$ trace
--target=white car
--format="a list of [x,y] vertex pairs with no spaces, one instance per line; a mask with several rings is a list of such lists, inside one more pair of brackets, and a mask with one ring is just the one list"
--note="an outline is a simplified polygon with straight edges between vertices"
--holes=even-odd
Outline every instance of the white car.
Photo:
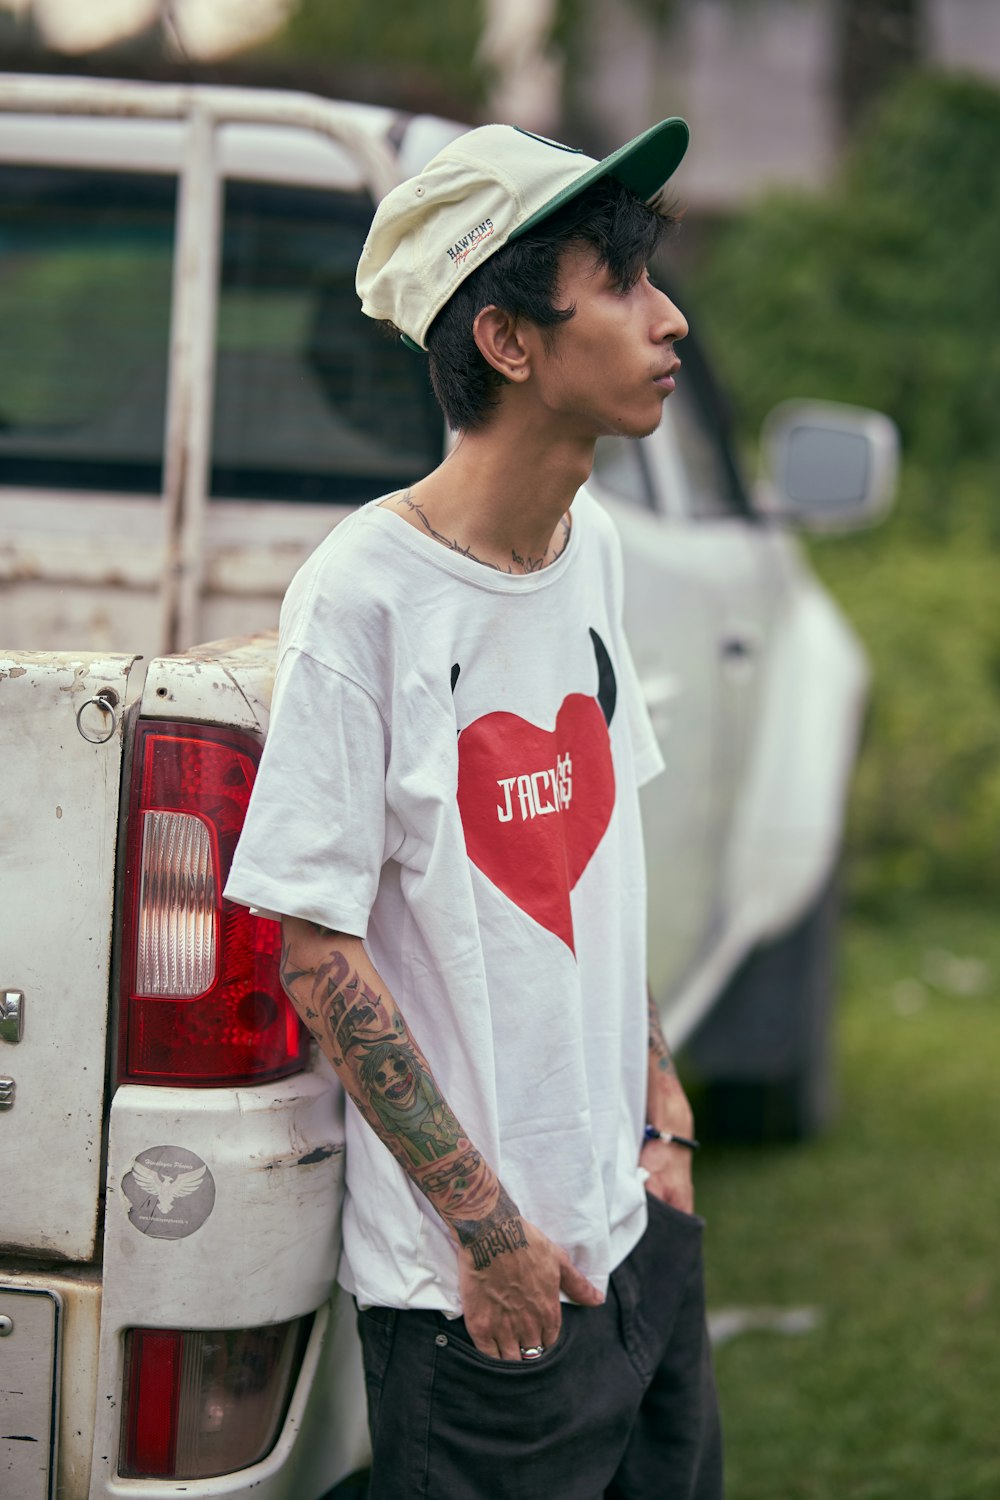
[[[0,1052],[0,1475],[11,1500],[191,1496],[302,1500],[357,1492],[367,1449],[353,1311],[335,1291],[342,1159],[341,1096],[280,994],[274,928],[220,898],[267,723],[278,602],[297,564],[353,505],[426,472],[447,442],[421,359],[383,336],[359,314],[353,271],[375,200],[460,130],[446,121],[274,92],[12,77],[0,79],[0,321],[7,351],[0,368],[0,740],[4,755]],[[746,1109],[751,1127],[809,1131],[826,1111],[832,898],[847,788],[867,689],[864,655],[787,532],[785,521],[823,528],[867,524],[891,501],[897,456],[894,429],[879,415],[813,404],[780,410],[768,430],[769,476],[752,498],[739,476],[707,368],[692,337],[660,430],[642,442],[602,441],[591,485],[620,528],[627,563],[627,629],[668,771],[643,791],[650,888],[650,977],[669,1034],[720,1098]]]

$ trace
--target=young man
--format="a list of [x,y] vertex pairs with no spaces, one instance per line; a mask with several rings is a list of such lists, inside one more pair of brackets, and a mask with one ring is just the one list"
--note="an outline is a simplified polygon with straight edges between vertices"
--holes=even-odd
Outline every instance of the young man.
[[662,767],[622,632],[623,570],[612,526],[584,488],[600,434],[643,435],[655,429],[680,364],[673,345],[688,332],[682,314],[650,280],[646,266],[668,220],[655,206],[688,141],[686,125],[670,119],[601,163],[509,126],[484,126],[454,143],[380,204],[358,267],[363,309],[428,353],[433,387],[459,441],[441,466],[400,493],[374,500],[338,527],[296,577],[284,603],[271,729],[227,895],[282,918],[284,988],[350,1094],[341,1283],[358,1302],[374,1452],[373,1497],[717,1500],[722,1488],[718,1421],[704,1325],[700,1239],[691,1186],[692,1117],[645,986],[645,893],[637,788]]

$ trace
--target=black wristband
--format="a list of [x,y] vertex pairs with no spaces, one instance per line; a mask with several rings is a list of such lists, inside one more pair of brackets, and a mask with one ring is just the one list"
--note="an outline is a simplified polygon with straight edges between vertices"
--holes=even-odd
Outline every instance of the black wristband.
[[690,1151],[700,1150],[700,1143],[695,1139],[667,1131],[662,1131],[650,1124],[646,1124],[644,1128],[644,1141],[660,1140],[666,1143],[676,1144]]

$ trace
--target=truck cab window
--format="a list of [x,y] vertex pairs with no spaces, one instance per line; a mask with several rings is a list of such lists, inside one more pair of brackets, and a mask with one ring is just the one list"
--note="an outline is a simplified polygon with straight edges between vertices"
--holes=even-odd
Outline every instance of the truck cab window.
[[398,488],[434,466],[443,454],[443,422],[432,396],[425,357],[412,352],[362,314],[354,285],[356,263],[373,210],[367,195],[232,180],[226,184],[218,327],[211,494],[215,499],[278,500],[355,503]]
[[5,348],[18,354],[0,361],[0,485],[154,495],[161,491],[176,190],[172,176],[99,170],[0,165],[0,327]]

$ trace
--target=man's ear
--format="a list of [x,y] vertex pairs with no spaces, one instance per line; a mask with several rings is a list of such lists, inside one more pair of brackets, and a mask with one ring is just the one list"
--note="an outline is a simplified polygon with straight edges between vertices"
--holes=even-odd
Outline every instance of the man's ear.
[[522,324],[509,313],[492,304],[479,311],[473,323],[473,337],[484,359],[505,378],[516,384],[521,383],[530,372],[530,355]]

